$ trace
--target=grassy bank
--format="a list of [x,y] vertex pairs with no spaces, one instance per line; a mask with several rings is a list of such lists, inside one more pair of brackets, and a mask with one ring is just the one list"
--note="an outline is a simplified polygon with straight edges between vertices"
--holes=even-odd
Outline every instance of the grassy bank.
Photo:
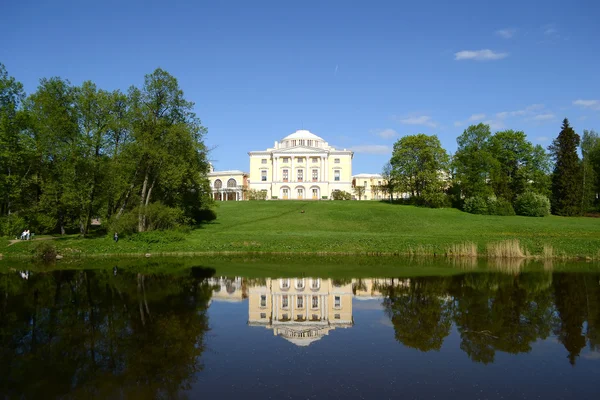
[[[454,209],[430,209],[373,202],[332,202],[271,201],[267,202],[231,202],[218,204],[218,220],[186,233],[152,233],[123,238],[116,244],[109,237],[81,238],[72,235],[51,241],[65,257],[78,255],[171,254],[241,252],[280,253],[339,254],[373,253],[442,256],[446,255],[504,257],[579,257],[598,258],[600,246],[600,220],[592,218],[568,218],[551,216],[543,218],[484,216],[468,214]],[[10,245],[5,239],[0,245],[0,251],[5,257],[31,254],[37,242],[20,242]]]

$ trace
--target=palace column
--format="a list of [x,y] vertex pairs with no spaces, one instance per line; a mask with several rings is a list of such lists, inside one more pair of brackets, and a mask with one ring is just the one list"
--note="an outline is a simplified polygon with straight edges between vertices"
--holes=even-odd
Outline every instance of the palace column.
[[288,305],[290,305],[291,313],[291,321],[294,321],[294,311],[295,305],[294,303],[295,295],[290,295],[290,303],[292,303]]
[[277,182],[278,178],[278,157],[275,157],[274,155],[273,162],[273,169],[272,178],[273,182]]
[[327,155],[324,161],[325,165],[324,176],[324,180],[328,182],[329,180],[328,162],[328,157]]
[[[294,158],[293,154],[290,158],[291,161],[289,174],[288,179],[289,177],[288,182],[294,182]],[[293,196],[290,188],[290,197]]]

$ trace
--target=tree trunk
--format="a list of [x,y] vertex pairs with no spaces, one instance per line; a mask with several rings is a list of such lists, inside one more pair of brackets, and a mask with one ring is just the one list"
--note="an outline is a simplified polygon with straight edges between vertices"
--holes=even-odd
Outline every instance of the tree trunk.
[[138,215],[138,232],[144,232],[145,228],[145,209],[146,191],[148,183],[149,175],[148,170],[146,170],[145,176],[142,187],[140,195],[140,201]]

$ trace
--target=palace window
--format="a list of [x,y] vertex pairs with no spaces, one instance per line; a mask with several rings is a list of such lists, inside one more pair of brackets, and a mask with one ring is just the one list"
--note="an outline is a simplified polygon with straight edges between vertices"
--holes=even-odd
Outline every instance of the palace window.
[[266,307],[266,295],[261,295],[260,302],[260,307]]
[[283,169],[283,180],[284,182],[288,182],[288,169]]
[[263,164],[267,164],[267,159],[262,159],[261,162]]
[[312,296],[312,308],[318,308],[318,304],[319,304],[318,300],[318,296]]
[[303,180],[303,171],[304,170],[301,169],[297,170],[297,178],[298,182],[302,182]]
[[267,170],[261,170],[261,181],[266,182],[267,180]]
[[306,142],[302,139],[299,140],[299,145],[303,146],[305,143]]
[[235,179],[231,178],[227,181],[227,187],[230,188],[235,188],[237,185],[237,183]]
[[302,157],[298,157],[298,159],[297,159],[299,163],[303,163],[304,162],[304,158]]
[[216,179],[214,183],[214,188],[218,189],[222,188],[222,181],[220,179]]
[[313,164],[314,163],[318,163],[319,159],[320,158],[315,158],[317,157],[313,158],[312,159]]
[[367,185],[367,181],[364,181],[364,186],[366,189]]
[[307,143],[308,146],[312,147],[313,145],[313,141],[312,140],[308,140]]
[[296,146],[297,145],[297,141],[296,140],[292,140],[292,146]]
[[296,279],[296,288],[299,289],[304,289],[304,279]]
[[300,295],[297,299],[297,308],[299,309],[303,308],[303,297],[301,296]]
[[341,306],[341,301],[340,296],[335,296],[334,299],[334,307],[336,308],[340,308]]
[[339,170],[335,170],[334,173],[334,181],[340,181],[340,172]]
[[320,287],[320,279],[318,278],[316,278],[311,280],[311,288],[314,289],[319,289]]
[[282,298],[282,308],[288,308],[289,304],[288,303],[288,295],[283,295]]
[[312,172],[312,179],[314,182],[318,181],[318,171],[317,169],[313,169]]
[[381,186],[381,181],[378,181],[378,185]]
[[290,285],[289,279],[281,279],[280,282],[280,288],[283,289],[287,289],[291,286]]
[[319,147],[319,142],[317,141],[315,141],[315,147]]
[[266,319],[266,313],[260,313],[260,318],[262,319]]
[[340,159],[339,158],[335,158],[334,161],[334,163],[338,164],[339,162],[340,164]]
[[312,314],[312,320],[318,320],[319,318],[320,317],[316,314]]
[[334,319],[340,319],[340,314],[334,314]]
[[287,157],[283,157],[282,160],[283,163],[287,163],[289,162],[289,158]]

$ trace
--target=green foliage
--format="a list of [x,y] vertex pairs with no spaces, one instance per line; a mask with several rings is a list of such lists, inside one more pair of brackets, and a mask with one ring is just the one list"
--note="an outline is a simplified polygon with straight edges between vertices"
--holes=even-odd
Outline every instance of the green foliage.
[[334,200],[351,200],[352,197],[350,193],[346,192],[347,191],[334,190],[332,193],[331,198]]
[[493,194],[492,188],[489,184],[490,173],[493,169],[496,162],[489,148],[489,140],[491,136],[491,132],[489,126],[482,123],[470,126],[457,138],[458,148],[453,158],[453,164],[455,171],[455,176],[456,182],[460,185],[463,195],[468,198],[469,197],[479,196],[485,198]]
[[550,215],[550,200],[546,196],[530,192],[525,192],[517,197],[515,204],[516,213],[523,216],[542,217]]
[[488,215],[509,216],[515,216],[515,211],[511,203],[507,200],[500,198],[491,197],[486,200],[487,202]]
[[[251,189],[246,191],[247,199],[250,200],[266,200],[267,194],[267,192],[262,190]],[[275,199],[278,197],[274,196],[272,197]]]
[[395,190],[405,193],[409,193],[413,196],[419,197],[423,196],[425,203],[436,207],[444,203],[443,196],[445,196],[444,189],[445,184],[444,179],[447,175],[449,163],[449,157],[436,135],[417,134],[403,137],[395,143],[390,164],[392,168],[392,174],[396,183]]
[[[87,81],[77,87],[58,77],[42,79],[36,91],[26,98],[21,85],[8,75],[4,66],[0,64],[0,219],[15,213],[24,218],[26,226],[39,232],[65,232],[77,230],[83,235],[88,234],[93,216],[112,223],[137,209],[137,232],[158,227],[198,223],[215,218],[207,175],[208,163],[203,138],[206,131],[193,111],[194,104],[185,99],[176,79],[160,68],[146,76],[142,88],[131,87],[127,95],[117,91],[110,92],[97,88],[93,82]],[[130,232],[132,221],[127,216],[117,229],[122,232]],[[160,203],[175,211],[157,210],[153,203]]]
[[582,189],[582,169],[577,150],[580,142],[580,138],[569,125],[569,121],[565,118],[563,122],[562,130],[549,148],[554,159],[555,166],[552,176],[552,195],[551,199],[552,207],[552,212],[557,215],[570,216],[580,215],[582,211],[581,209]]
[[464,204],[464,211],[472,214],[476,214],[487,215],[488,213],[488,203],[486,199],[480,196],[476,196],[465,199]]
[[321,197],[323,200],[327,200],[328,198],[328,196],[323,196]]
[[4,236],[10,238],[19,237],[27,225],[25,219],[21,217],[17,214],[13,214],[0,218],[0,236]]

